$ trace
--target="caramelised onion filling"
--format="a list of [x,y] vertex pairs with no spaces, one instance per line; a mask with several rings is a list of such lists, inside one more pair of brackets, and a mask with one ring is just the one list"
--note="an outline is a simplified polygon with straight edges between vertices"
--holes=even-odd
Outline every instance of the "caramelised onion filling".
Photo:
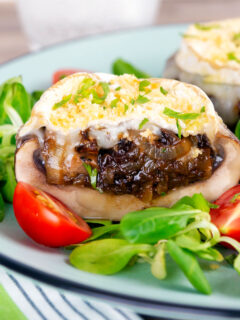
[[96,140],[90,137],[88,130],[80,132],[79,141],[74,147],[67,141],[63,144],[58,143],[57,137],[54,133],[45,131],[44,143],[38,151],[34,152],[33,158],[37,168],[46,174],[47,184],[66,185],[70,184],[88,187],[92,187],[89,173],[86,169],[86,166],[97,170],[96,188],[100,191],[118,195],[125,194],[131,194],[136,196],[146,202],[164,194],[173,189],[210,178],[213,172],[221,163],[223,159],[212,148],[206,135],[191,136],[179,139],[176,134],[168,130],[162,129],[160,135],[151,135],[146,137],[139,131],[129,130],[128,133],[119,137],[119,141],[114,147],[107,149],[98,148]]

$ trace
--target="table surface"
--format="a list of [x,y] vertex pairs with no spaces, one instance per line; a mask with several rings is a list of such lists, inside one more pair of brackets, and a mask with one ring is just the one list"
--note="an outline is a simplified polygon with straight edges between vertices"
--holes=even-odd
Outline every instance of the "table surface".
[[[240,8],[240,0],[163,0],[156,19],[155,24],[177,23],[196,22],[235,17],[239,16]],[[0,64],[8,60],[28,52],[29,51],[26,38],[21,28],[20,21],[17,14],[16,6],[14,1],[2,2],[0,1]]]

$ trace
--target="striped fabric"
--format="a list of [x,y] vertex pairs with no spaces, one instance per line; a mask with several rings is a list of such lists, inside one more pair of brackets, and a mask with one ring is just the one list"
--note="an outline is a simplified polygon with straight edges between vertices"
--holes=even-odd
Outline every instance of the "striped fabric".
[[3,320],[141,320],[141,318],[132,312],[126,309],[113,307],[101,302],[90,302],[82,299],[78,296],[67,292],[63,293],[51,287],[33,282],[30,280],[17,274],[0,269],[0,319]]

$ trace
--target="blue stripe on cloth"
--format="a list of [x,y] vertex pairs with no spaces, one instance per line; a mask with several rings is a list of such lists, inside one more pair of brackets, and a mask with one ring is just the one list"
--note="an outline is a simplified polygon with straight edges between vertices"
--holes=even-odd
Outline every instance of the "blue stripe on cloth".
[[33,301],[29,296],[24,289],[20,284],[16,278],[11,274],[8,274],[9,277],[15,284],[21,292],[22,294],[29,303],[35,310],[38,314],[43,320],[48,320],[43,314]]
[[89,318],[87,317],[73,306],[73,304],[68,300],[64,294],[60,294],[61,297],[64,301],[77,315],[81,316],[81,318],[85,320],[89,320]]
[[64,320],[70,320],[66,318],[55,306],[49,299],[48,297],[40,286],[36,285],[36,287],[41,294],[45,300],[49,305],[58,315],[58,316]]
[[127,315],[125,314],[123,310],[117,308],[113,308],[125,318],[123,319],[130,320],[132,319]]
[[89,305],[89,308],[93,310],[105,320],[113,320],[109,318],[105,315],[107,314],[105,314],[94,306],[88,301],[85,301],[85,303],[88,307]]

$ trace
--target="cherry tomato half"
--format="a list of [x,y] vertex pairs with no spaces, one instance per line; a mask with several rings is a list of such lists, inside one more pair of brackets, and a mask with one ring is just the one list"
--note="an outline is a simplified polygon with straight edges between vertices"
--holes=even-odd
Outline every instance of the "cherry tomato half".
[[212,222],[217,226],[219,230],[222,235],[228,236],[240,241],[240,185],[236,185],[238,186],[233,187],[227,191],[218,199],[214,203],[220,207],[215,209],[211,209],[210,213]]
[[78,72],[89,72],[89,71],[77,69],[64,69],[56,71],[53,75],[52,82],[54,84],[65,77]]
[[26,234],[35,241],[46,246],[55,247],[65,246],[78,243],[88,238],[91,234],[91,229],[83,219],[69,209],[57,199],[43,191],[23,182],[19,182],[16,187],[13,200],[14,213],[19,224]]

